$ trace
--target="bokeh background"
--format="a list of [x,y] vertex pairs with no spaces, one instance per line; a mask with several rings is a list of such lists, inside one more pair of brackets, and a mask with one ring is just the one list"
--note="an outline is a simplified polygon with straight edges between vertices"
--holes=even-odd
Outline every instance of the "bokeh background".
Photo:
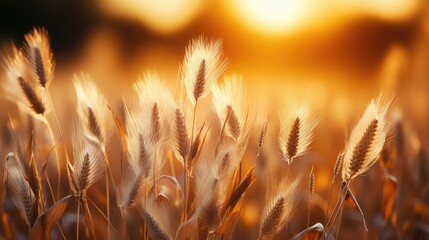
[[[284,96],[305,95],[312,100],[316,113],[321,119],[310,154],[300,163],[306,170],[313,161],[316,165],[317,191],[326,197],[330,182],[332,165],[343,145],[347,134],[362,112],[369,100],[380,92],[395,92],[397,97],[394,114],[407,134],[407,145],[416,156],[425,157],[429,144],[429,3],[424,0],[327,0],[323,1],[303,0],[91,0],[82,1],[50,0],[27,1],[22,0],[2,0],[0,4],[0,48],[12,41],[20,45],[24,35],[34,27],[45,26],[49,33],[56,62],[56,73],[51,89],[56,110],[64,126],[69,126],[72,120],[69,114],[73,109],[75,99],[71,81],[73,74],[82,71],[90,74],[111,103],[118,109],[123,95],[127,96],[131,89],[131,85],[145,69],[156,70],[163,80],[175,87],[179,76],[179,68],[189,40],[200,35],[223,39],[225,54],[230,62],[227,74],[235,72],[242,75],[249,92],[249,97],[266,106],[277,106],[268,109],[275,109],[289,99]],[[365,201],[365,194],[357,194],[362,207],[377,217],[377,205]],[[1,101],[2,112],[0,122],[4,126],[9,118],[6,112],[15,111],[12,104]],[[255,224],[258,218],[257,207],[250,205],[245,219],[255,219],[248,224]],[[377,225],[379,220],[370,218],[370,225]],[[368,182],[362,181],[359,186],[365,187]],[[295,227],[292,231],[298,231],[303,228]],[[378,236],[377,231],[369,236]],[[117,157],[118,151],[111,154]],[[9,134],[4,130],[3,135]]]

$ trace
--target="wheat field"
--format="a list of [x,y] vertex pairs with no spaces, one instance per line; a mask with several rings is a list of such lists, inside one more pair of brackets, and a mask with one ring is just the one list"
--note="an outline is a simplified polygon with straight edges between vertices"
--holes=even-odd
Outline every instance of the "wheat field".
[[[117,101],[108,100],[89,74],[76,70],[72,81],[74,89],[66,88],[54,93],[51,88],[55,83],[55,54],[52,50],[48,31],[44,28],[35,28],[24,36],[24,43],[9,44],[3,56],[4,76],[0,77],[2,95],[11,107],[3,108],[1,114],[8,116],[0,147],[1,208],[0,239],[315,239],[427,239],[429,235],[427,193],[427,163],[424,149],[414,135],[408,133],[400,114],[399,97],[393,91],[383,91],[366,100],[366,108],[355,109],[356,115],[339,146],[330,146],[332,151],[337,151],[337,159],[323,159],[318,154],[314,139],[324,139],[320,126],[325,126],[311,94],[292,94],[288,99],[269,108],[259,107],[257,102],[265,102],[249,91],[241,75],[230,70],[231,62],[221,40],[204,36],[189,39],[175,85],[164,82],[155,70],[145,70],[132,85],[132,92],[115,92]],[[67,112],[67,122],[61,122],[58,111]],[[50,94],[64,94],[62,98],[53,98]],[[69,95],[74,95],[73,103],[69,104]],[[322,180],[327,188],[320,190]]]

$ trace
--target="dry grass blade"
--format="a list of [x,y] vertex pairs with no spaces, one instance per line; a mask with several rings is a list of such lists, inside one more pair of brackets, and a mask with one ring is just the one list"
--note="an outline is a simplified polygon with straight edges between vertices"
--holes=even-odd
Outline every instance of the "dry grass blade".
[[68,195],[56,203],[51,207],[43,214],[38,217],[36,221],[32,227],[30,231],[30,239],[51,239],[51,233],[57,223],[62,216],[66,209],[69,201],[72,196]]
[[25,35],[25,39],[24,52],[29,63],[30,67],[38,81],[41,87],[46,88],[48,87],[53,78],[54,70],[55,66],[55,62],[53,58],[53,54],[50,47],[49,37],[47,31],[43,28],[35,28],[30,34]]
[[69,162],[67,162],[67,174],[69,185],[72,191],[76,193],[76,191],[77,193],[79,188],[75,180],[74,175],[74,170],[72,164]]
[[[198,162],[200,158],[200,156],[208,134],[210,129],[210,126],[207,130],[201,140],[200,139],[200,135],[203,129],[204,125],[201,128],[199,133],[192,146],[191,147],[190,154],[193,154],[189,156],[191,156],[194,155],[194,158],[189,158],[189,161],[187,165],[189,174],[191,177],[193,174],[193,170],[195,166]],[[197,151],[195,153],[195,155],[193,153],[193,151]]]
[[234,222],[239,215],[239,210],[237,210],[232,212],[227,216],[227,217],[225,221],[223,221],[215,231],[214,233],[217,235],[222,235],[226,233],[229,228],[231,228],[232,225],[233,227]]
[[391,175],[387,175],[385,178],[383,186],[382,207],[384,219],[385,224],[388,220],[389,220],[393,213],[393,209],[396,195],[398,186],[398,182],[396,178],[395,177]]
[[[119,119],[110,106],[106,103],[106,104],[112,115],[116,128],[120,138],[121,144],[122,155],[126,155],[128,151],[128,139],[125,128]],[[127,108],[126,105],[125,108]]]
[[312,226],[299,233],[293,237],[288,240],[316,240],[321,239],[322,236],[324,231],[324,227],[321,223],[317,223]]
[[203,123],[200,129],[191,146],[189,152],[189,158],[188,156],[189,163],[186,165],[191,166],[192,166],[195,158],[199,149],[200,149],[201,141],[201,135],[203,128],[204,130],[205,123]]
[[252,167],[240,183],[235,189],[230,196],[228,196],[222,208],[222,214],[226,214],[224,213],[229,209],[234,209],[234,208],[238,202],[243,196],[249,187],[253,184],[256,179],[256,176],[254,176],[255,167]]
[[[366,223],[365,216],[363,212],[354,195],[350,189],[347,189],[346,198],[345,196],[345,201],[349,201],[353,204],[352,205],[356,207],[360,213],[362,217],[362,221],[364,225],[365,230],[368,231],[367,225]],[[348,188],[347,185],[346,187]]]

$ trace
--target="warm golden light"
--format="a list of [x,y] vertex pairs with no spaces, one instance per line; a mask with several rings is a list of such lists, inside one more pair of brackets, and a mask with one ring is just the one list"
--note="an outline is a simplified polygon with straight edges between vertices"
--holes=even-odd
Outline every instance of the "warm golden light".
[[272,34],[280,34],[294,30],[302,24],[306,13],[309,7],[308,1],[304,0],[300,1],[290,0],[235,0],[231,2],[232,6],[246,23],[257,30]]
[[348,1],[328,0],[323,2],[304,0],[227,0],[225,2],[232,12],[235,17],[245,25],[259,33],[266,35],[282,35],[292,33],[309,28],[313,30],[323,28],[337,26],[348,19],[364,15],[371,16],[390,21],[401,21],[415,15],[419,5],[418,0],[400,1],[402,0],[354,0]]

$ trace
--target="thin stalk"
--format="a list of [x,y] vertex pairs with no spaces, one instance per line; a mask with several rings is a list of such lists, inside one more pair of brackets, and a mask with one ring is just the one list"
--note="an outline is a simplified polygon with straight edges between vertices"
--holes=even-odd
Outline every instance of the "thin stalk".
[[100,147],[102,151],[105,163],[105,169],[104,169],[106,193],[106,213],[108,221],[107,232],[107,239],[110,239],[110,192],[109,175],[110,177],[112,182],[112,186],[114,187],[115,196],[117,200],[118,196],[118,194],[116,190],[117,190],[114,183],[113,173],[112,173],[106,152],[102,146],[100,146]]
[[113,225],[108,219],[107,217],[101,210],[89,197],[85,196],[84,197],[85,199],[89,201],[102,216],[103,218],[107,220],[110,226],[114,231],[114,232],[118,234],[119,237],[119,233]]
[[120,239],[123,240],[127,239],[127,232],[126,215],[126,208],[121,207],[120,212],[121,213],[121,217],[122,221],[121,222]]
[[[339,234],[341,227],[341,223],[340,225],[339,223],[338,228],[336,232],[336,236],[335,239],[338,239]],[[345,209],[341,208],[340,213],[339,221],[340,223],[342,218],[343,212],[343,210]]]
[[308,209],[307,224],[307,228],[309,228],[310,224],[311,208],[312,198],[313,194],[311,192],[310,197],[310,198],[308,202]]
[[88,207],[88,202],[85,196],[85,191],[81,197],[81,199],[85,213],[86,219],[89,226],[88,227],[90,231],[91,237],[91,239],[96,239],[95,228],[94,229],[94,224],[91,213],[90,212],[89,205]]
[[[61,186],[61,172],[60,161],[58,151],[56,147],[54,150],[57,166],[57,171],[58,179],[57,188],[56,197],[54,200],[55,204],[56,203],[56,199],[59,199],[59,197]],[[56,143],[55,142],[55,138],[51,127],[49,123],[45,117],[45,125],[47,126],[52,142]]]
[[110,219],[110,192],[109,181],[109,177],[107,173],[108,172],[106,168],[108,167],[105,167],[105,179],[106,185],[105,183],[106,191],[106,213],[108,222],[107,227],[107,239],[109,240],[110,238],[110,223],[109,225]]
[[[188,179],[187,168],[187,162],[188,161],[184,160],[184,189],[185,193],[184,200],[185,204],[184,211],[184,220],[186,223],[188,215],[187,217],[189,195]],[[194,131],[196,119],[196,115],[198,102],[198,100],[197,98],[193,109],[192,125],[191,132],[191,136],[190,141],[191,143],[189,147],[191,148],[192,144],[194,140]],[[185,232],[185,237],[186,235],[186,225],[184,230]]]
[[[76,236],[77,240],[79,240],[79,227],[80,223],[79,225],[80,219],[80,198],[78,201],[77,216],[77,223],[76,232]],[[80,193],[79,194],[80,196]]]
[[335,182],[336,176],[333,176],[333,179],[330,185],[330,188],[328,198],[327,207],[325,217],[325,227],[328,219],[329,209],[330,203],[332,192],[333,186]]
[[[348,188],[350,183],[350,179],[346,184],[344,188],[341,192],[341,195],[338,201],[337,200],[338,209],[332,213],[334,217],[330,225],[332,225],[328,228],[327,235],[328,237],[333,228],[338,217],[339,213],[342,209],[344,205],[346,194],[347,196]],[[329,220],[328,223],[330,222]],[[335,215],[334,213],[335,212]]]

